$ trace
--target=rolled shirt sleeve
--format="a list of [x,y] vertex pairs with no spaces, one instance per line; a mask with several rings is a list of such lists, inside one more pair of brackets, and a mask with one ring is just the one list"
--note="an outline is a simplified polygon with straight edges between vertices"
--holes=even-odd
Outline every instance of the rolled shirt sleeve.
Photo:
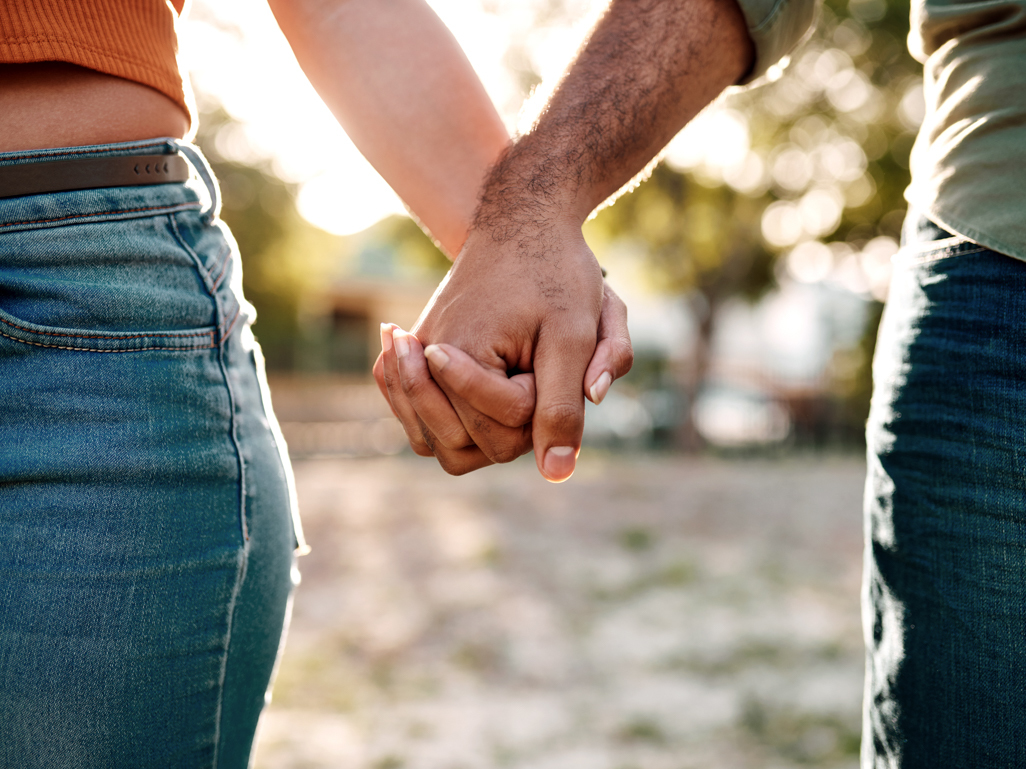
[[749,72],[739,81],[738,85],[747,85],[763,76],[773,65],[781,63],[810,31],[816,16],[818,0],[737,0],[746,20],[749,34],[755,46],[755,60]]

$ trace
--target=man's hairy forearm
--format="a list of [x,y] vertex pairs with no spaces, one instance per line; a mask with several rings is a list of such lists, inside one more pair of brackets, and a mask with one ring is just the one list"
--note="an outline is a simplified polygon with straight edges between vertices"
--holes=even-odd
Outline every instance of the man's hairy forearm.
[[581,222],[601,203],[634,177],[689,120],[728,86],[738,81],[751,66],[753,51],[743,15],[734,0],[613,0],[537,121],[491,171],[476,218],[476,226],[490,230],[496,240],[516,239],[525,226],[529,229],[566,216]]

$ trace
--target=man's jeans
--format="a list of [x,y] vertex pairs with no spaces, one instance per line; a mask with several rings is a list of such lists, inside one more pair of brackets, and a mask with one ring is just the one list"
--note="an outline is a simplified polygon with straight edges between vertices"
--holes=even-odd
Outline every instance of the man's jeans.
[[866,493],[866,555],[863,595],[863,618],[868,651],[862,765],[868,768],[981,769],[1026,766],[1026,264],[957,238],[914,213],[907,219],[874,360],[875,387],[868,427],[869,468]]
[[250,331],[251,309],[243,299],[233,239],[214,218],[217,191],[204,162],[190,146],[166,140],[99,147],[0,155],[0,165],[42,155],[57,159],[108,154],[155,154],[182,147],[204,182],[66,192],[0,200],[0,767],[245,767],[278,650],[291,589],[296,533],[290,520],[291,494],[287,468],[268,407],[260,354]]

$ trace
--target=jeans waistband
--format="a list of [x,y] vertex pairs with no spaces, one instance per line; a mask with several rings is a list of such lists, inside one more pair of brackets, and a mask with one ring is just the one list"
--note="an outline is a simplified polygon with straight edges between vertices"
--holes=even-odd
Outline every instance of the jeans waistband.
[[159,138],[150,140],[0,153],[0,166],[88,157],[124,156],[180,153],[189,163],[194,173],[188,182],[138,187],[121,187],[55,192],[0,200],[0,233],[17,230],[59,226],[90,221],[144,216],[187,209],[200,209],[206,223],[213,221],[220,212],[220,193],[213,173],[199,148],[187,142],[172,138]]

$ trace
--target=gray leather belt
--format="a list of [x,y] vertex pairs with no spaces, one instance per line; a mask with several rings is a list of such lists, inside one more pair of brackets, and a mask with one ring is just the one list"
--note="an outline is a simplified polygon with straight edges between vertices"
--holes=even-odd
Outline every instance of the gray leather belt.
[[159,155],[113,156],[37,161],[0,167],[0,198],[6,198],[73,190],[160,184],[184,182],[189,178],[190,166],[181,155]]

